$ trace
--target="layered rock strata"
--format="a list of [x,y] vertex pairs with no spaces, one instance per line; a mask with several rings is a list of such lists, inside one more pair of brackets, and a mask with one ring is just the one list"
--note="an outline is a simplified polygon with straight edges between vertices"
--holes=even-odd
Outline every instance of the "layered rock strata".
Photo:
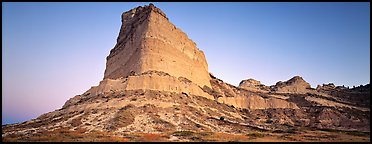
[[[112,79],[125,78],[132,74],[140,74],[149,71],[161,71],[177,78],[182,77],[186,78],[201,87],[206,86],[211,87],[209,80],[208,66],[203,52],[197,48],[195,43],[189,39],[187,35],[171,23],[163,12],[150,3],[150,6],[138,7],[122,14],[122,24],[118,38],[117,43],[108,56],[104,77],[104,79]],[[136,84],[136,87],[141,88],[141,87],[146,88],[145,82],[140,84],[144,85]],[[161,90],[166,90],[173,91],[172,89],[162,88]],[[152,81],[152,83],[162,84],[156,81]]]

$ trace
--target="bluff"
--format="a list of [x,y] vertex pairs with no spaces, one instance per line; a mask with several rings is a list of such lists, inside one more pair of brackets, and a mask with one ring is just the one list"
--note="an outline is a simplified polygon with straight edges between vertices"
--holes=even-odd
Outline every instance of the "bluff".
[[[208,65],[204,53],[196,47],[196,45],[193,41],[189,39],[187,35],[169,21],[165,14],[161,10],[150,4],[149,6],[143,7],[140,6],[122,14],[122,24],[119,35],[117,39],[117,43],[108,56],[104,75],[104,79],[112,79],[125,78],[133,74],[141,74],[150,71],[161,71],[177,78],[183,77],[191,81],[201,87],[206,86],[211,87],[209,80]],[[144,84],[143,87],[147,88]]]
[[144,7],[140,6],[122,14],[122,23],[116,44],[107,57],[106,67],[103,79],[99,85],[88,90],[85,94],[97,94],[112,91],[135,90],[156,90],[200,95],[212,99],[214,99],[200,88],[206,86],[211,87],[207,63],[203,51],[199,50],[194,42],[189,39],[187,35],[169,21],[169,20],[163,12],[152,4]]

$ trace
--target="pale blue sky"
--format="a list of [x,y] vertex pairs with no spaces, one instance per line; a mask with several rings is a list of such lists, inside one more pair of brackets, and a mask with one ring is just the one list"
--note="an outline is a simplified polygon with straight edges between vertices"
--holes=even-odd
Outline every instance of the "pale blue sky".
[[[370,83],[370,3],[231,3],[153,3],[165,12],[170,21],[185,32],[205,54],[209,65],[209,71],[226,82],[236,85],[243,79],[253,78],[260,81],[266,85],[272,85],[279,81],[287,80],[296,75],[300,75],[314,87],[318,84],[333,82],[337,85],[351,86]],[[106,57],[115,44],[121,24],[121,13],[148,3],[111,3],[2,3],[2,120],[2,124],[20,122],[34,118],[42,114],[60,108],[66,100],[87,90],[92,86],[96,86],[103,77],[106,61]]]

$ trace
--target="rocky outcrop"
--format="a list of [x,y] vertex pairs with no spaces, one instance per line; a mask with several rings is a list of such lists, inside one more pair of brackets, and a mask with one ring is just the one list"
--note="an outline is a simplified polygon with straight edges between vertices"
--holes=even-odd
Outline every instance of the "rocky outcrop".
[[[208,66],[203,52],[197,48],[195,43],[187,37],[188,36],[170,22],[164,13],[159,9],[152,5],[143,7],[140,6],[122,14],[122,24],[116,46],[110,51],[110,55],[107,58],[106,71],[105,69],[104,79],[116,79],[129,76],[132,71],[138,74],[150,71],[161,71],[177,78],[180,77],[184,77],[190,80],[197,85],[201,87],[206,86],[211,87],[209,80]],[[153,81],[153,83],[157,83],[157,81]]]
[[66,101],[64,105],[63,104],[62,108],[66,108],[70,106],[72,106],[80,102],[81,98],[81,95],[77,95],[73,97]]
[[246,96],[226,97],[220,97],[218,100],[219,102],[234,106],[240,108],[244,108],[253,110],[256,109],[261,109],[280,108],[299,109],[297,105],[295,103],[289,102],[288,102],[285,100],[274,98],[267,98],[267,99],[257,95],[251,95],[250,96]]
[[330,84],[324,84],[321,86],[322,85],[317,85],[316,90],[320,92],[323,91],[333,90],[337,87],[332,83],[328,83]]
[[243,87],[242,88],[246,87],[250,88],[254,88],[262,84],[260,83],[262,82],[252,79],[246,79],[248,80],[244,80],[240,82],[239,87]]
[[88,90],[85,94],[91,94],[95,95],[108,93],[113,92],[121,92],[127,90],[154,90],[174,92],[191,94],[205,97],[210,99],[214,99],[212,96],[204,92],[199,86],[195,84],[191,81],[186,78],[182,77],[177,78],[168,74],[168,73],[157,71],[148,71],[141,74],[129,76],[127,78],[111,79],[105,79],[101,81],[99,85]]
[[272,91],[274,91],[276,93],[287,93],[302,94],[306,94],[311,88],[310,84],[306,82],[303,78],[299,76],[296,76],[287,81],[283,82],[280,81],[275,84],[277,85],[272,86]]
[[370,90],[370,84],[355,86],[357,87],[353,86],[352,88],[346,87],[344,85],[340,86],[336,86],[332,83],[327,83],[329,84],[318,85],[316,88],[317,91],[320,92],[338,91],[348,91],[352,92],[350,91],[357,92],[369,92]]
[[239,83],[239,88],[241,88],[252,91],[264,92],[268,92],[270,89],[270,87],[264,85],[260,83],[262,82],[252,79],[246,79],[248,80],[244,80]]
[[[298,106],[294,103],[275,97],[266,98],[262,97],[259,93],[255,93],[263,90],[252,89],[248,89],[248,90],[241,87],[236,87],[227,83],[223,82],[223,81],[211,76],[213,78],[211,81],[212,86],[212,90],[206,91],[211,95],[213,95],[218,102],[233,106],[238,108],[251,109],[249,110],[260,109],[283,108],[294,109],[298,109]],[[254,87],[261,84],[257,81],[252,79],[241,82],[241,86],[246,86],[250,88]]]

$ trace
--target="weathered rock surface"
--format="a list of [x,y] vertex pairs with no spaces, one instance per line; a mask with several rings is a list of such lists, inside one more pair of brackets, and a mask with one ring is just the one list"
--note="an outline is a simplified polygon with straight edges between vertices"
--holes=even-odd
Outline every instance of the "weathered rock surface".
[[254,91],[262,92],[266,92],[270,91],[270,87],[266,86],[262,84],[260,83],[262,82],[252,79],[246,79],[248,80],[244,80],[240,82],[239,87],[247,90]]
[[[295,103],[289,102],[280,98],[276,97],[268,96],[263,93],[259,93],[260,91],[256,89],[253,90],[249,89],[245,89],[240,87],[236,87],[216,78],[213,78],[215,76],[211,76],[212,80],[211,79],[212,88],[211,90],[203,89],[211,95],[213,95],[218,102],[233,106],[239,108],[252,109],[250,110],[257,109],[282,108],[299,109]],[[256,85],[260,85],[259,81],[253,80],[249,80],[240,84],[243,85],[255,87]]]
[[253,79],[246,79],[248,80],[244,80],[240,82],[239,87],[246,88],[244,87],[250,88],[254,88],[261,85],[261,82]]
[[152,5],[148,6],[138,7],[122,14],[122,26],[115,47],[111,50],[110,54],[107,58],[106,71],[105,69],[104,79],[115,79],[129,76],[132,71],[138,74],[148,71],[161,71],[177,78],[180,77],[184,77],[201,87],[206,86],[211,87],[209,80],[208,66],[203,52],[197,48],[195,43],[187,37],[188,36],[171,23],[162,11]]
[[105,79],[101,81],[99,85],[88,90],[85,94],[91,94],[95,95],[108,93],[111,92],[121,92],[127,90],[153,90],[166,91],[180,93],[184,93],[196,95],[205,97],[210,99],[214,99],[212,96],[204,92],[199,86],[195,84],[191,81],[186,78],[182,77],[177,78],[168,74],[164,72],[154,71],[148,71],[141,74],[129,76],[126,78],[121,78],[113,80],[114,79]]
[[309,83],[306,82],[303,78],[299,76],[296,76],[285,82],[278,82],[272,87],[272,91],[276,92],[277,93],[290,93],[305,94],[308,92],[311,87]]
[[322,86],[318,85],[316,88],[316,89],[318,92],[322,92],[336,89],[336,86],[332,83],[328,83],[330,84],[323,84]]
[[219,102],[234,106],[240,108],[244,108],[253,110],[254,109],[262,109],[279,108],[283,108],[298,109],[297,105],[294,103],[285,101],[285,100],[274,98],[264,98],[260,96],[256,95],[251,95],[250,96],[246,96],[226,97],[222,97],[218,99]]

